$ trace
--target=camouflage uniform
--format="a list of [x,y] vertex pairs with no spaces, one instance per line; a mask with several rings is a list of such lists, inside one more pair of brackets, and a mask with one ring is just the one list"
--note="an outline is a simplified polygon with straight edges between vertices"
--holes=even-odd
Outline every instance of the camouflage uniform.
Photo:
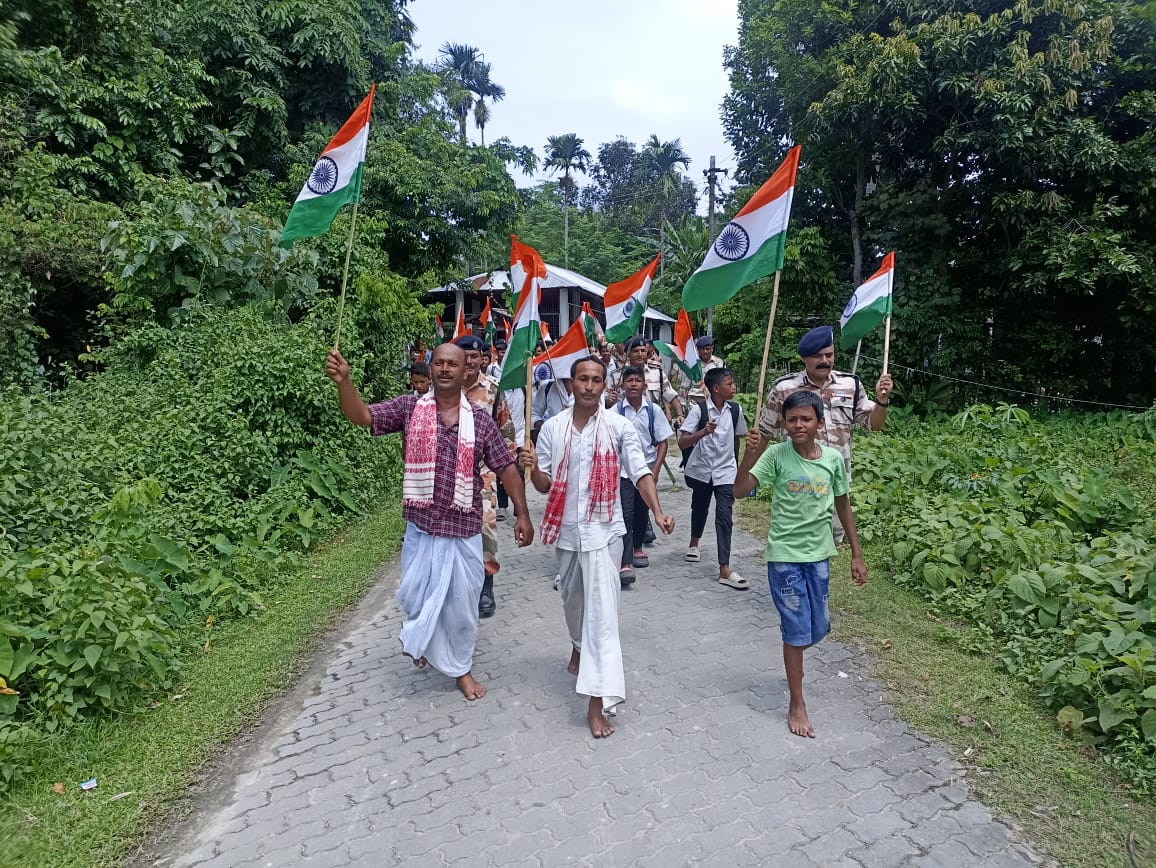
[[[847,373],[832,370],[824,386],[818,387],[810,382],[805,371],[784,376],[775,381],[770,390],[759,420],[759,431],[773,443],[784,439],[785,431],[782,414],[782,404],[789,395],[803,389],[818,394],[824,405],[824,423],[816,439],[826,445],[839,451],[843,457],[848,479],[851,479],[852,431],[855,422],[867,428],[869,416],[877,404],[868,397],[858,377]],[[844,533],[836,512],[832,517],[836,543],[843,542]]]
[[[500,568],[497,558],[498,539],[497,530],[497,511],[496,474],[483,463],[480,468],[483,485],[482,496],[482,539],[485,574],[493,576]],[[478,381],[473,387],[466,391],[466,397],[472,402],[483,408],[492,416],[498,393],[497,381],[485,374],[479,374]]]
[[705,386],[705,377],[708,371],[725,367],[725,361],[717,356],[712,354],[711,358],[704,363],[700,362],[703,379],[695,383],[688,384],[687,392],[687,396],[690,401],[702,401],[706,400],[708,396]]

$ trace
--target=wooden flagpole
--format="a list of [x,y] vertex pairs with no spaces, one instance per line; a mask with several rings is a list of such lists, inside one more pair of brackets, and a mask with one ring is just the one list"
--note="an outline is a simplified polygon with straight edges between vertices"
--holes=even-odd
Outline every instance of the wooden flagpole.
[[764,389],[769,356],[769,350],[778,301],[781,269],[775,271],[775,277],[772,301],[766,334],[758,388],[758,402],[756,406],[761,410],[765,398]]
[[[533,377],[532,352],[526,355],[525,363],[527,375],[526,379],[524,415],[525,419],[523,447],[528,450],[531,446],[531,414]],[[531,468],[527,467],[523,470],[525,481],[530,482]]]
[[349,269],[359,202],[359,198],[354,203],[351,220],[350,234],[344,264],[343,275],[339,299],[339,305],[336,322],[336,329],[333,349],[337,350],[339,345]]
[[889,351],[891,323],[891,317],[889,314],[885,320],[885,331],[882,370],[883,375],[889,374]]

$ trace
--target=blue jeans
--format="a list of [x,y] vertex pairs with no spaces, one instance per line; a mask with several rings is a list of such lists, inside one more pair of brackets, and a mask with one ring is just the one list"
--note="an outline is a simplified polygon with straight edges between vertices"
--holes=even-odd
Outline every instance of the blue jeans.
[[771,594],[780,616],[782,639],[785,645],[804,647],[818,643],[826,636],[830,628],[830,621],[828,605],[829,587],[829,559],[811,563],[790,563],[768,562],[768,578]]

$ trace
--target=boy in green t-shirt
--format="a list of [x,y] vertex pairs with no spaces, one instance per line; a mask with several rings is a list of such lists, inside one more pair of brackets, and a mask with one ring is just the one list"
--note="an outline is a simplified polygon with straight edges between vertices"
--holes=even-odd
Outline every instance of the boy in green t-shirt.
[[734,498],[744,498],[760,484],[772,489],[772,517],[766,552],[770,590],[781,620],[784,661],[790,695],[788,722],[791,733],[812,738],[816,735],[808,717],[803,694],[803,650],[822,640],[829,630],[828,594],[830,557],[836,553],[831,527],[832,510],[837,512],[850,543],[852,579],[857,586],[866,583],[867,575],[849,499],[849,484],[841,453],[816,441],[816,435],[823,425],[824,407],[820,397],[806,390],[790,394],[781,408],[788,440],[769,446],[757,429],[749,431],[734,487]]

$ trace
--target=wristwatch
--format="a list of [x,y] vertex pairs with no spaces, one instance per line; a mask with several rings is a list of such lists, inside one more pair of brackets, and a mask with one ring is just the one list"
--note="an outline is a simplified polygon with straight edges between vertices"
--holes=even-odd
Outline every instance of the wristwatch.
[[876,405],[886,408],[890,407],[890,402],[886,401],[876,400]]

